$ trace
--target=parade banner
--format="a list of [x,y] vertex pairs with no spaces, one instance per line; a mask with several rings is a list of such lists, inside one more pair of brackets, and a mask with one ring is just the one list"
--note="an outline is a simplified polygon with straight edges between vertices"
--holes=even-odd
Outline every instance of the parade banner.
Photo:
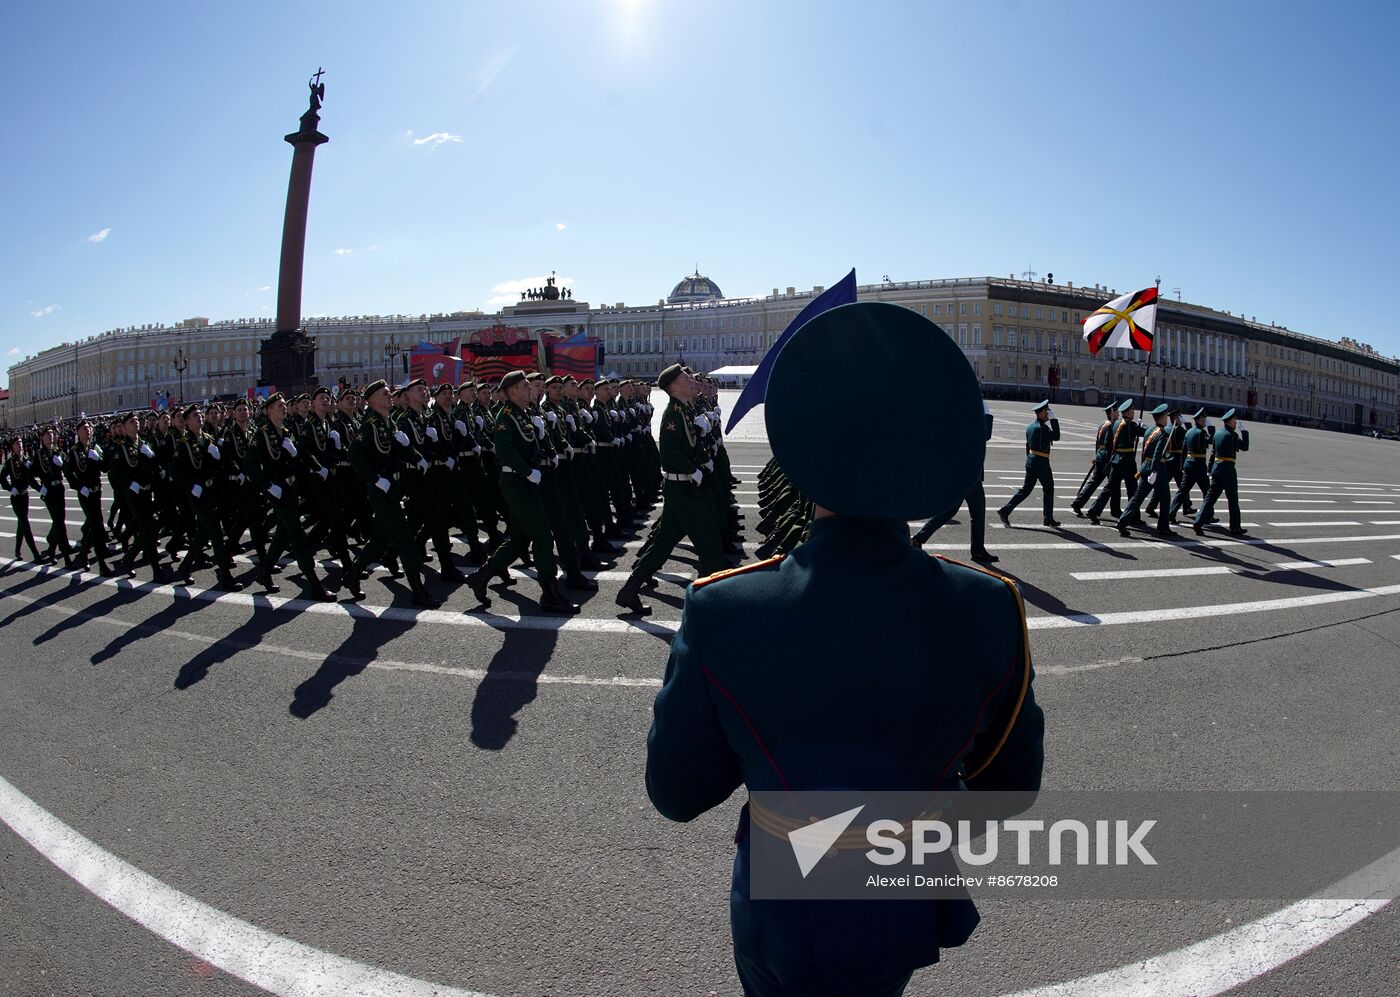
[[835,307],[856,302],[857,296],[855,269],[853,267],[846,277],[814,299],[795,317],[765,354],[732,409],[725,431],[730,432],[740,419],[751,409],[762,402],[772,365],[781,349],[797,330],[816,315]]
[[1091,355],[1096,355],[1104,347],[1134,349],[1151,352],[1153,341],[1158,292],[1155,286],[1115,298],[1083,319],[1084,337],[1088,344]]
[[409,379],[422,378],[430,388],[440,383],[457,384],[461,379],[464,361],[459,354],[460,338],[438,344],[421,341],[410,350]]
[[461,346],[461,358],[476,379],[491,382],[499,381],[505,374],[517,369],[532,371],[538,369],[538,344],[524,328],[497,326],[474,333],[467,342]]
[[571,375],[580,380],[596,377],[598,373],[599,353],[597,342],[581,332],[561,342],[547,344],[547,364],[550,372],[557,375]]

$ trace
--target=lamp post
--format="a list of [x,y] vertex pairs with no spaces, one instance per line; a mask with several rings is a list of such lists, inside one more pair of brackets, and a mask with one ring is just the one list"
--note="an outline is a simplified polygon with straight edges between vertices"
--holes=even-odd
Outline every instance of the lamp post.
[[384,364],[384,379],[386,383],[390,383],[390,368],[395,358],[401,354],[402,349],[397,340],[396,336],[392,336],[383,348]]
[[1048,381],[1050,388],[1050,397],[1052,402],[1058,402],[1057,394],[1060,379],[1059,375],[1058,358],[1058,342],[1051,341],[1051,362],[1048,374]]
[[189,360],[184,351],[183,346],[177,347],[177,356],[172,362],[173,367],[179,375],[179,394],[178,403],[183,405],[184,401],[183,396],[183,377],[184,371],[189,367]]

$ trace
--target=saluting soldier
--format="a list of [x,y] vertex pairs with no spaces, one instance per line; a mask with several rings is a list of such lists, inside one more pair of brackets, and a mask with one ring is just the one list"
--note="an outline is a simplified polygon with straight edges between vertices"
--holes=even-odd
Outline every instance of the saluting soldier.
[[1050,459],[1051,445],[1060,439],[1060,425],[1050,409],[1050,403],[1047,398],[1034,408],[1035,419],[1026,428],[1026,442],[1027,454],[1023,484],[1004,506],[996,512],[1004,526],[1010,526],[1010,513],[1031,494],[1036,484],[1040,484],[1043,494],[1043,525],[1054,527],[1060,526],[1053,514],[1054,482]]
[[699,389],[697,382],[683,372],[679,364],[673,364],[661,372],[656,383],[668,395],[669,401],[662,417],[659,447],[665,477],[663,511],[653,534],[651,547],[639,558],[627,581],[614,600],[618,605],[637,615],[647,615],[651,609],[640,600],[640,589],[666,561],[682,537],[689,537],[699,559],[698,574],[703,577],[728,567],[721,542],[719,525],[711,508],[699,491],[706,473],[702,466],[706,459],[695,428],[684,407],[695,398]]
[[1135,410],[1132,399],[1126,399],[1118,406],[1119,419],[1115,422],[1109,435],[1109,462],[1110,470],[1108,484],[1090,508],[1088,517],[1094,525],[1100,525],[1100,516],[1111,497],[1116,498],[1127,483],[1133,481],[1137,466],[1134,458],[1137,440],[1143,429],[1134,419]]
[[[1110,473],[1111,443],[1111,435],[1117,419],[1117,401],[1112,401],[1105,406],[1105,419],[1097,429],[1095,441],[1095,453],[1091,470],[1072,503],[1071,507],[1076,516],[1084,518],[1083,506],[1091,500],[1095,491]],[[1120,515],[1121,501],[1119,492],[1114,491],[1111,496],[1111,514],[1116,517]]]
[[104,456],[101,447],[94,441],[92,424],[86,419],[78,424],[75,442],[68,455],[64,468],[71,486],[77,492],[84,517],[84,523],[76,555],[75,567],[81,572],[89,567],[89,552],[95,555],[101,576],[109,576],[110,572],[107,562],[107,535],[104,525],[102,504],[102,475]]
[[1164,403],[1153,410],[1154,427],[1145,438],[1134,493],[1117,524],[1120,535],[1129,537],[1129,527],[1136,526],[1145,528],[1146,524],[1138,512],[1150,495],[1157,508],[1156,536],[1167,538],[1177,536],[1169,527],[1170,486],[1172,457],[1169,450],[1172,428],[1169,423],[1169,405]]
[[1215,504],[1222,493],[1226,496],[1229,508],[1229,534],[1236,536],[1246,535],[1248,531],[1241,526],[1238,492],[1237,464],[1238,454],[1249,449],[1249,432],[1238,427],[1236,410],[1232,408],[1222,416],[1223,427],[1215,431],[1212,447],[1214,455],[1210,472],[1211,486],[1193,522],[1193,530],[1199,536],[1204,534],[1203,526],[1210,521]]
[[[915,968],[938,962],[940,949],[965,944],[979,921],[972,899],[752,902],[749,859],[757,835],[774,834],[786,849],[785,831],[753,797],[756,792],[822,790],[1018,791],[1030,798],[1040,787],[1045,719],[1035,700],[1025,608],[1015,582],[986,570],[930,556],[911,547],[907,519],[935,516],[969,493],[983,463],[981,396],[972,368],[954,341],[913,311],[889,304],[861,303],[834,308],[809,321],[789,340],[771,370],[764,415],[775,457],[799,491],[812,497],[817,511],[810,538],[790,554],[698,580],[688,590],[680,627],[673,640],[647,743],[646,787],[655,808],[669,820],[688,821],[726,802],[741,785],[752,795],[739,814],[730,895],[735,965],[745,993],[757,997],[892,997],[904,991]],[[895,369],[911,355],[927,355],[928,394],[894,396],[879,414],[906,431],[874,434],[862,420],[833,420],[818,434],[811,430],[811,385],[831,382],[847,374],[852,342],[875,370]],[[938,460],[909,462],[909,454],[936,451]]]
[[203,417],[198,405],[192,403],[183,410],[184,430],[175,449],[172,478],[187,509],[190,528],[187,533],[189,549],[175,572],[185,586],[193,585],[191,574],[206,542],[212,547],[217,579],[217,587],[224,591],[237,591],[245,587],[232,576],[232,561],[217,514],[216,496],[221,470],[222,453],[220,448],[203,430]]
[[257,580],[269,594],[281,589],[273,581],[271,569],[285,549],[293,552],[304,579],[308,597],[316,601],[331,602],[336,599],[322,584],[299,517],[296,478],[298,450],[285,425],[288,406],[280,392],[273,392],[263,406],[263,421],[254,432],[248,456],[247,474],[257,488],[268,496],[276,523],[275,530],[267,549],[267,560],[260,564]]
[[553,534],[540,487],[547,458],[541,433],[529,414],[531,387],[524,370],[509,371],[500,384],[505,398],[495,417],[494,440],[496,454],[501,466],[500,489],[509,511],[507,536],[504,541],[469,579],[469,585],[482,608],[490,608],[487,586],[491,578],[499,575],[508,578],[508,570],[528,546],[532,551],[541,591],[540,605],[543,612],[573,615],[581,608],[567,599],[560,589],[556,571]]
[[49,515],[51,523],[46,539],[46,548],[43,559],[51,563],[56,560],[55,554],[61,554],[66,568],[72,568],[72,548],[68,538],[66,522],[66,491],[64,481],[64,456],[55,445],[53,428],[46,428],[40,433],[40,449],[33,463],[34,482]]
[[37,563],[42,560],[38,551],[29,518],[29,491],[34,485],[33,461],[25,454],[23,439],[17,436],[10,440],[3,463],[0,467],[0,483],[9,493],[11,507],[17,521],[14,559],[20,559],[23,542],[27,542],[31,551],[33,561]]
[[1209,477],[1207,469],[1207,452],[1211,442],[1211,434],[1207,427],[1206,409],[1202,407],[1192,415],[1193,427],[1186,432],[1183,446],[1184,454],[1182,473],[1177,494],[1172,500],[1169,511],[1170,520],[1175,521],[1179,510],[1191,514],[1189,494],[1192,487],[1199,487],[1203,501],[1209,490]]
[[363,577],[369,564],[381,561],[387,553],[401,561],[409,583],[414,605],[436,609],[443,601],[426,589],[423,576],[421,549],[402,507],[404,491],[400,480],[408,449],[409,436],[394,427],[391,417],[391,394],[384,380],[377,380],[366,387],[364,394],[368,409],[360,425],[360,435],[351,452],[351,461],[363,484],[371,513],[369,517],[370,540],[360,551],[354,566],[354,576]]

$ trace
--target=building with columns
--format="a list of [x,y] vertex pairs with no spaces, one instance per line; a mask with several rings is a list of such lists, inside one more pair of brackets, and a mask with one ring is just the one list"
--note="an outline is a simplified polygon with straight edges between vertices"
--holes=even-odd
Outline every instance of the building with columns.
[[[1114,397],[1141,397],[1144,375],[1150,399],[1244,409],[1252,420],[1284,421],[1350,431],[1395,430],[1400,362],[1350,338],[1334,342],[1193,303],[1160,299],[1151,368],[1141,351],[1107,350],[1089,357],[1079,325],[1084,316],[1120,293],[1114,288],[989,277],[862,284],[859,299],[892,302],[916,310],[942,327],[965,351],[989,397],[1034,400],[1050,395],[1063,402],[1099,405]],[[442,342],[496,325],[587,333],[605,345],[605,373],[647,379],[678,359],[704,372],[726,366],[756,364],[786,326],[822,289],[777,288],[761,297],[725,298],[716,282],[697,273],[683,277],[668,296],[653,305],[600,304],[555,297],[525,300],[496,312],[307,318],[304,326],[316,343],[315,374],[321,384],[362,384],[379,377],[402,380],[401,355],[419,340]],[[274,331],[271,319],[213,321],[200,317],[176,323],[117,329],[54,347],[10,367],[9,420],[15,424],[149,406],[159,396],[191,399],[243,393],[259,379],[258,345]],[[188,364],[182,379],[174,364],[180,357]],[[1052,367],[1059,383],[1050,388]]]

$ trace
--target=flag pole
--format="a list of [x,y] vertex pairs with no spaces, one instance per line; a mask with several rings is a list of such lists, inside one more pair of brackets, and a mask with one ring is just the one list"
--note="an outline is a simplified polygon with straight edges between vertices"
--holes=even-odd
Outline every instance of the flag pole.
[[[1148,410],[1150,401],[1148,390],[1149,381],[1154,351],[1152,347],[1155,347],[1155,316],[1154,319],[1153,339],[1148,351],[1149,357],[1145,371],[1142,386],[1142,392],[1144,400],[1144,411]],[[1157,295],[1154,301],[1154,309],[1160,306],[1160,291],[1161,279],[1159,274],[1155,281]]]

